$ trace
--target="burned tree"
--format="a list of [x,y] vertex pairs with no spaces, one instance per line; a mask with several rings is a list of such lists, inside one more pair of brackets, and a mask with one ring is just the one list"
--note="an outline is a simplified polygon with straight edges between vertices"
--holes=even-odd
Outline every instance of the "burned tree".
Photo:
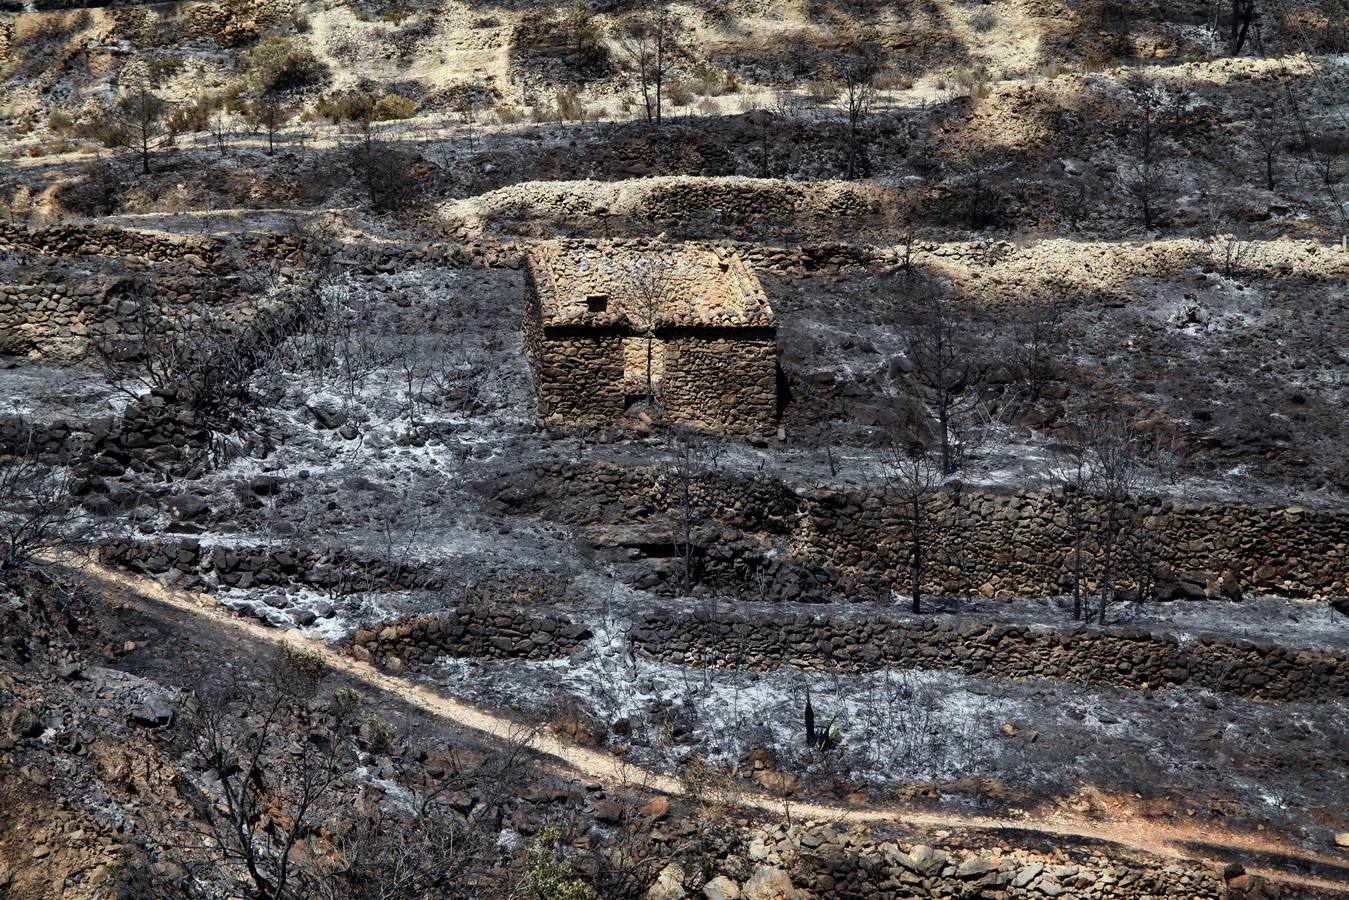
[[1073,544],[1070,566],[1073,589],[1073,620],[1083,620],[1084,543],[1092,509],[1090,492],[1095,480],[1095,458],[1086,428],[1077,428],[1073,437],[1056,448],[1051,465],[1051,474],[1060,492]]
[[1234,56],[1240,55],[1246,43],[1252,25],[1258,22],[1260,15],[1256,8],[1255,0],[1230,0],[1230,11],[1228,45],[1229,55]]
[[689,595],[698,579],[695,563],[695,529],[700,525],[704,514],[695,496],[699,484],[719,463],[721,447],[718,438],[681,426],[673,426],[666,434],[666,460],[661,469],[663,499],[670,510],[672,519],[672,541],[679,564],[677,590],[681,596]]
[[290,107],[274,98],[265,97],[255,101],[249,106],[248,119],[253,126],[265,132],[267,139],[267,155],[274,155],[277,134],[290,118],[292,111]]
[[1276,189],[1276,165],[1279,156],[1289,138],[1288,123],[1282,114],[1277,101],[1267,106],[1262,106],[1252,111],[1250,117],[1252,139],[1259,153],[1265,189],[1272,192]]
[[894,513],[907,532],[907,548],[912,614],[921,613],[922,581],[927,549],[932,500],[941,483],[941,474],[922,446],[896,440],[886,448],[882,458],[882,471],[886,486],[895,501]]
[[672,298],[672,285],[668,265],[665,257],[657,255],[634,256],[627,269],[625,278],[630,304],[629,311],[645,342],[645,380],[646,402],[652,405],[656,402],[655,382],[653,373],[656,333],[663,310]]
[[149,89],[148,85],[142,80],[132,92],[125,95],[117,102],[116,111],[126,146],[137,151],[141,159],[142,174],[150,175],[150,152],[160,144],[164,120],[170,105]]
[[[306,872],[295,861],[297,847],[323,814],[324,802],[355,765],[354,735],[346,704],[320,700],[317,689],[325,674],[323,659],[311,652],[285,648],[271,666],[261,684],[238,686],[235,690],[202,699],[191,723],[198,758],[213,778],[216,800],[193,796],[201,819],[200,848],[216,853],[214,875],[226,888],[269,900],[305,895]],[[290,750],[296,739],[304,742],[298,753]]]
[[20,422],[15,437],[0,444],[0,575],[17,570],[42,553],[68,544],[74,537],[79,518],[76,504],[71,495],[69,471],[43,459],[41,443],[35,429]]
[[950,302],[933,291],[925,296],[903,333],[905,353],[916,377],[928,392],[927,402],[938,425],[940,444],[941,475],[948,476],[957,469],[957,448],[954,436],[963,396],[971,377],[974,353],[968,324],[957,315]]
[[1163,85],[1150,82],[1143,76],[1136,74],[1129,77],[1126,83],[1127,112],[1122,122],[1124,131],[1122,136],[1126,157],[1120,172],[1120,182],[1127,196],[1137,209],[1145,229],[1152,230],[1171,183],[1170,160],[1174,151],[1171,136],[1184,102],[1184,98]]
[[410,170],[409,161],[400,149],[391,142],[380,137],[374,124],[369,121],[362,121],[359,139],[347,147],[346,155],[349,165],[356,179],[364,191],[369,207],[378,212],[401,212],[414,205],[419,195],[419,183]]
[[1013,326],[1012,341],[1008,351],[1008,359],[1012,366],[1017,393],[1012,404],[1033,404],[1039,401],[1046,388],[1057,376],[1063,349],[1063,338],[1058,308],[1051,306],[1037,306],[1020,317]]
[[1100,508],[1098,531],[1101,556],[1100,606],[1098,612],[1098,624],[1105,624],[1108,606],[1117,593],[1118,551],[1128,537],[1128,530],[1134,510],[1135,496],[1140,471],[1128,422],[1120,415],[1096,419],[1090,426],[1090,449],[1093,483]]
[[617,35],[617,43],[620,51],[636,72],[647,123],[661,124],[663,104],[667,80],[683,50],[682,35],[683,25],[673,13],[667,0],[645,0],[640,11]]
[[855,37],[828,61],[826,70],[837,92],[834,103],[844,118],[847,128],[848,151],[846,177],[852,179],[868,175],[869,168],[862,125],[870,111],[876,95],[876,79],[885,63],[884,50],[873,36],[863,34]]

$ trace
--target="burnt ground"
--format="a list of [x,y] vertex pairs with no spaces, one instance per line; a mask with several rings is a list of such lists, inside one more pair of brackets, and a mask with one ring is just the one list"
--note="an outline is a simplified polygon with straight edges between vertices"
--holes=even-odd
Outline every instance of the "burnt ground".
[[[416,267],[380,275],[351,272],[342,297],[363,324],[365,362],[353,373],[305,371],[283,353],[256,376],[271,453],[226,463],[202,478],[155,485],[134,476],[108,482],[113,495],[134,489],[142,499],[117,532],[150,539],[199,538],[205,545],[343,547],[426,568],[443,587],[434,591],[348,593],[303,587],[215,587],[225,606],[283,625],[312,621],[304,630],[337,642],[368,626],[499,596],[512,585],[533,585],[539,603],[589,627],[597,636],[569,659],[549,662],[446,660],[428,682],[486,707],[516,706],[531,720],[579,722],[580,732],[659,770],[676,771],[691,754],[731,767],[755,750],[771,754],[780,770],[802,781],[801,793],[914,798],[931,805],[985,810],[1089,803],[1093,790],[1124,798],[1145,815],[1268,828],[1317,846],[1340,824],[1336,807],[1349,762],[1335,725],[1346,714],[1342,703],[1264,704],[1187,689],[1150,693],[1044,682],[1012,682],[917,669],[853,676],[785,670],[767,673],[688,669],[634,658],[623,624],[645,610],[686,602],[730,604],[771,619],[794,608],[753,603],[746,595],[701,586],[699,601],[675,601],[632,587],[657,560],[596,543],[595,511],[556,505],[530,515],[513,514],[491,499],[546,462],[659,464],[666,455],[661,440],[635,421],[603,442],[538,430],[518,332],[520,277],[515,271]],[[877,456],[868,442],[905,390],[904,373],[885,363],[899,348],[881,278],[847,272],[833,277],[769,278],[784,323],[783,367],[793,385],[821,382],[856,396],[845,417],[788,427],[786,442],[760,447],[729,441],[718,465],[749,476],[771,472],[795,484],[872,484]],[[1110,622],[1173,632],[1255,637],[1299,648],[1346,649],[1341,616],[1328,606],[1253,597],[1242,603],[1115,604]],[[1132,328],[1146,322],[1158,340],[1260,351],[1249,331],[1198,334],[1170,322],[1161,294],[1128,307],[1106,304],[1069,311],[1075,330]],[[1034,479],[1050,439],[1042,429],[996,425],[969,469],[974,479],[995,485]],[[1063,598],[998,601],[953,597],[929,600],[929,609],[978,621],[1061,623],[1069,617]],[[1201,454],[1171,488],[1189,497],[1289,496],[1278,477],[1234,491],[1221,461]],[[840,746],[826,755],[799,750],[801,696],[808,681],[818,709],[842,722]],[[875,606],[871,596],[803,608],[865,617]],[[620,533],[650,511],[598,511]],[[170,510],[184,494],[204,501],[185,520]],[[1298,496],[1334,506],[1334,493],[1304,484]],[[1268,376],[1249,365],[1231,369],[1254,389]],[[831,477],[820,440],[835,440],[839,474]],[[1230,397],[1205,375],[1170,389],[1209,388]],[[280,479],[280,490],[260,493],[251,488],[259,477]],[[1284,313],[1296,326],[1298,309],[1315,322],[1311,299]],[[1085,387],[1065,377],[1069,403]],[[1073,347],[1087,360],[1098,342]]]

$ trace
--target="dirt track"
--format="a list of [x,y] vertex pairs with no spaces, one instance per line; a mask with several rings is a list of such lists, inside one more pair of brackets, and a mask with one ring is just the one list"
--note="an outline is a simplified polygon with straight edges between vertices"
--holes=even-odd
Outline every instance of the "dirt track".
[[[1247,871],[1273,881],[1305,887],[1349,893],[1349,863],[1275,838],[1208,827],[1201,833],[1124,814],[1113,820],[1090,821],[1061,814],[1008,818],[919,811],[897,806],[856,807],[782,799],[759,791],[745,790],[727,801],[741,808],[775,816],[853,824],[892,823],[916,829],[956,828],[990,832],[1006,832],[1098,842],[1167,859],[1192,859],[1243,863]],[[342,654],[330,645],[229,615],[208,598],[165,587],[150,578],[119,572],[98,563],[77,563],[79,574],[92,588],[106,592],[158,619],[168,610],[194,618],[216,631],[272,645],[296,643],[321,655],[335,673],[439,717],[444,722],[498,741],[519,741],[527,734],[529,748],[560,763],[563,775],[676,796],[687,793],[678,779],[628,764],[607,753],[582,746],[545,728],[529,734],[521,722],[452,699]],[[1258,863],[1262,860],[1287,860],[1288,866],[1336,873],[1332,878],[1311,876]]]

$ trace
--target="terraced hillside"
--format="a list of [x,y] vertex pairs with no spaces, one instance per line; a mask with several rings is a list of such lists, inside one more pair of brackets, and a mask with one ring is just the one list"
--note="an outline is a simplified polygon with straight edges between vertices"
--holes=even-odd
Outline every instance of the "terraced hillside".
[[[966,898],[1325,897],[1349,895],[1349,353],[1348,10],[1337,0],[1156,4],[1126,0],[751,0],[46,2],[0,5],[0,897]],[[734,416],[743,347],[767,359],[753,415]],[[540,316],[538,259],[560,275]],[[718,421],[713,409],[749,434],[676,424]],[[679,281],[679,259],[700,259],[699,282]],[[753,287],[753,317],[725,301]]]

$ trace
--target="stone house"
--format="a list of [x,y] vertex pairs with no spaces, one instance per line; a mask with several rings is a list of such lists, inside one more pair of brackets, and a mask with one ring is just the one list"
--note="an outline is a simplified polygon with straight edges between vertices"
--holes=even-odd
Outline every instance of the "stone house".
[[736,433],[754,433],[774,429],[778,414],[776,319],[761,283],[738,256],[720,247],[587,241],[540,243],[529,252],[526,263],[525,346],[532,366],[542,420],[558,424],[605,422],[619,418],[630,405],[653,396],[668,421]]

